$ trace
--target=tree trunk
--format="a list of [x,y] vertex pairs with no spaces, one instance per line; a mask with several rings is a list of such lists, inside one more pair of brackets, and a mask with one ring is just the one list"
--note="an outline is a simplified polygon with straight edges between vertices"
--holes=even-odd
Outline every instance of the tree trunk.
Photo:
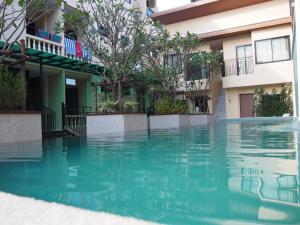
[[122,85],[120,79],[118,82],[118,96],[119,108],[119,112],[122,112]]
[[174,89],[172,94],[173,96],[172,95],[174,109],[175,109],[176,105],[176,90],[175,91]]
[[[23,77],[23,81],[22,83],[23,87],[22,90],[23,88],[22,105],[22,111],[26,111],[26,101],[27,91],[26,78],[25,61],[25,60],[24,60],[21,65],[21,74],[19,74]],[[21,53],[24,58],[25,59],[26,55],[25,44],[25,40],[21,39],[23,40],[20,40]]]

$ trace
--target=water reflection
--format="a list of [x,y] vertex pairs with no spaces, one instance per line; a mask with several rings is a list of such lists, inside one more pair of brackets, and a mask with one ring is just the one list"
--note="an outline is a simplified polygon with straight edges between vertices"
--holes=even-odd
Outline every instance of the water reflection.
[[298,133],[287,123],[275,122],[277,123],[225,123],[192,129],[131,133],[124,136],[110,136],[89,139],[77,138],[56,139],[45,141],[43,145],[43,152],[38,160],[32,161],[30,156],[26,161],[26,152],[22,151],[22,144],[15,148],[22,154],[22,161],[12,161],[0,156],[0,190],[13,193],[95,210],[108,212],[171,224],[212,224],[249,222],[259,224],[273,223],[282,224],[296,224],[300,222],[299,183]]

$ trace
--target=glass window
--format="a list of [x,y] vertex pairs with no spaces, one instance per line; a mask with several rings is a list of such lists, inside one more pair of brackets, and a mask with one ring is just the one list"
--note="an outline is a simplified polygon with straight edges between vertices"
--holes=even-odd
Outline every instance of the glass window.
[[242,45],[244,46],[240,46],[236,47],[237,61],[237,73],[238,75],[243,74],[249,74],[253,72],[253,52],[252,45]]
[[178,74],[182,73],[182,65],[180,56],[176,55],[178,54],[173,54],[171,55],[165,56],[164,60],[164,64],[166,68],[170,69],[174,69],[178,70],[177,72]]
[[290,59],[289,38],[290,37],[279,37],[281,38],[276,38],[264,40],[256,41],[256,62],[259,63],[263,63],[281,61]]
[[199,64],[200,65],[187,65],[186,71],[187,75],[187,81],[192,81],[204,79],[207,79],[209,74],[209,70],[208,66],[203,65]]

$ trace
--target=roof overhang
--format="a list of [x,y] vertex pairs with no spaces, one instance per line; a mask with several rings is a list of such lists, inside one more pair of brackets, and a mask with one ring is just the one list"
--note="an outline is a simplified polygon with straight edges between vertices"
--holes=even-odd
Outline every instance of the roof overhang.
[[241,35],[249,33],[253,30],[257,30],[258,29],[271,27],[283,25],[287,25],[292,24],[292,17],[288,17],[280,19],[274,20],[258,23],[256,23],[244,26],[221,30],[212,32],[200,34],[198,36],[201,40],[208,41],[218,39],[226,38],[234,36]]
[[217,13],[223,12],[236,9],[253,5],[270,1],[273,0],[201,0],[201,1],[190,3],[183,6],[163,11],[156,13],[152,16],[152,19],[159,21],[163,24],[168,25],[166,24],[171,24],[180,22],[192,19],[210,15]]

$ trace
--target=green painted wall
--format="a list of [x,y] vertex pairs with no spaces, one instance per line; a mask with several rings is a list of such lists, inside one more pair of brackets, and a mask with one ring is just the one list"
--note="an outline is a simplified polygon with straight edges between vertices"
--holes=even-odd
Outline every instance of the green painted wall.
[[[88,82],[87,89],[87,101],[88,105],[93,107],[93,111],[95,111],[96,107],[96,96],[95,94],[96,88],[91,86],[91,83],[94,82],[100,82],[101,80],[100,76],[92,75],[89,80]],[[97,91],[98,97],[101,92],[101,89],[99,88],[97,88]],[[97,100],[99,104],[99,96],[97,99]]]
[[78,101],[79,106],[91,106],[88,103],[88,92],[87,94],[88,90],[88,80],[77,80],[78,94],[78,96],[79,100],[78,98],[79,103]]
[[65,103],[65,71],[64,71],[60,74],[54,74],[47,77],[47,105],[45,105],[56,112],[56,126],[57,130],[62,130],[62,103]]

